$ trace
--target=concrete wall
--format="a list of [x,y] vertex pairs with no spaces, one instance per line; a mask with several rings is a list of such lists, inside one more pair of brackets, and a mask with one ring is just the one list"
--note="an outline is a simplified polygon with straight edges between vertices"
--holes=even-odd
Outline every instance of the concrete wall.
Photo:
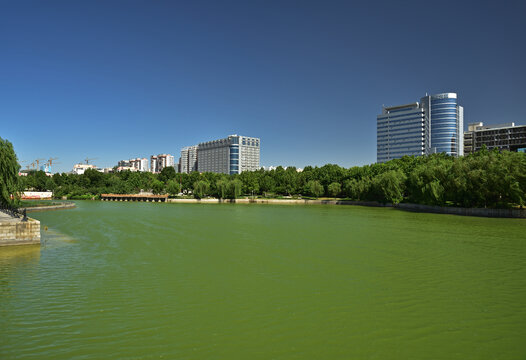
[[204,203],[208,204],[229,203],[245,203],[295,205],[317,205],[321,204],[328,205],[352,205],[382,207],[392,207],[404,210],[420,212],[448,214],[469,216],[488,217],[515,218],[526,218],[526,209],[502,209],[470,208],[446,207],[424,205],[403,203],[395,205],[391,204],[384,204],[377,202],[369,201],[332,200],[315,200],[293,199],[257,199],[244,198],[240,199],[226,199],[222,200],[216,199],[167,199],[167,202],[180,203]]
[[212,204],[227,203],[248,204],[248,203],[263,204],[298,205],[318,205],[322,204],[327,205],[357,205],[381,207],[389,207],[393,205],[389,204],[383,204],[376,202],[353,201],[345,200],[318,200],[296,199],[252,199],[248,198],[232,199],[193,199],[167,199],[167,202],[180,203],[199,203]]
[[469,208],[447,207],[413,204],[401,203],[396,206],[401,209],[412,211],[435,213],[459,215],[467,216],[490,217],[515,218],[526,218],[526,209],[499,209],[477,208]]
[[25,208],[27,212],[45,211],[50,210],[69,209],[74,208],[77,206],[73,203],[64,203],[60,204],[47,206],[35,207],[29,207]]
[[0,221],[0,246],[34,244],[40,244],[40,222],[36,220],[28,218],[28,222],[16,221]]

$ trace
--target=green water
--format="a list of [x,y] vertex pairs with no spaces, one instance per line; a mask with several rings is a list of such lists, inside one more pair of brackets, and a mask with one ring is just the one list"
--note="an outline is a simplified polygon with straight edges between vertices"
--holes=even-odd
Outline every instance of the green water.
[[77,209],[34,213],[30,216],[42,221],[43,246],[0,248],[0,359],[423,359],[526,359],[526,221],[412,213],[389,209],[346,206],[224,205],[77,202]]

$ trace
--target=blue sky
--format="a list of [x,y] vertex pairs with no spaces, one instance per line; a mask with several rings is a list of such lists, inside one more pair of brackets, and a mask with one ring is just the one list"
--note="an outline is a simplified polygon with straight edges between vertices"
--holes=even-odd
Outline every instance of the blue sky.
[[524,109],[526,70],[525,66],[526,4],[520,1],[482,2],[420,2],[372,1],[358,3],[347,1],[8,1],[0,3],[0,137],[10,139],[24,166],[37,158],[60,157],[55,170],[70,171],[73,165],[87,157],[95,158],[98,166],[114,166],[119,159],[163,153],[179,154],[179,148],[237,133],[262,138],[261,164],[305,166],[334,163],[347,167],[372,163],[376,160],[376,116],[384,105],[394,105],[416,101],[426,93],[458,92],[460,104],[465,107],[465,121],[491,123],[514,122],[525,125]]

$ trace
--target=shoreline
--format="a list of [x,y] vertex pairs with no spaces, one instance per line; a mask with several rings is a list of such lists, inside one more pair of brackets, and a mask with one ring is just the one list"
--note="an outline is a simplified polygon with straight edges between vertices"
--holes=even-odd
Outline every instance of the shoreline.
[[220,204],[224,203],[241,204],[268,204],[291,205],[348,205],[374,207],[389,207],[400,210],[425,213],[446,214],[453,215],[483,217],[502,218],[526,218],[526,209],[501,209],[479,208],[444,207],[438,206],[414,204],[410,203],[401,203],[396,205],[389,203],[383,204],[378,202],[370,201],[334,200],[319,200],[297,199],[256,199],[242,198],[240,199],[167,199],[166,203],[183,203],[206,204]]
[[27,207],[23,207],[19,209],[25,209],[27,213],[32,212],[42,211],[51,210],[70,209],[76,207],[75,203],[69,202],[68,203],[64,203],[53,205],[45,206]]

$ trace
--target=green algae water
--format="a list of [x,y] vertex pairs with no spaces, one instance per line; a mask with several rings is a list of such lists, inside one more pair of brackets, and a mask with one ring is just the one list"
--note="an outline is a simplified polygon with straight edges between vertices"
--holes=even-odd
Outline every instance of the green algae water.
[[445,359],[526,359],[526,220],[464,217],[406,212],[390,209],[347,206],[224,205],[77,202],[77,209],[34,213],[30,215],[42,222],[42,246],[0,248],[0,359]]

